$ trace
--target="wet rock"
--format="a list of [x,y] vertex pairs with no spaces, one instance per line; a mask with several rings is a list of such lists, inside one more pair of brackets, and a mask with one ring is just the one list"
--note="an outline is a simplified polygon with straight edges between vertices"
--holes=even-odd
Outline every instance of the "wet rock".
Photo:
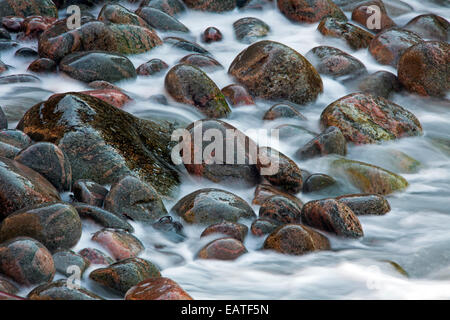
[[157,46],[162,44],[161,39],[150,29],[132,25],[106,24],[100,21],[94,21],[88,22],[73,30],[69,30],[65,21],[57,22],[49,29],[42,34],[39,40],[39,53],[42,58],[48,58],[58,62],[65,56],[71,53],[82,51],[105,51],[117,54],[136,54],[146,52]]
[[81,91],[80,93],[95,97],[112,105],[118,108],[121,108],[128,103],[132,101],[132,100],[128,95],[124,93],[120,90],[114,89],[101,89],[99,90],[95,90]]
[[34,58],[38,57],[38,53],[33,49],[24,47],[19,49],[15,52],[14,56],[20,58]]
[[[189,125],[186,129],[189,133],[189,136],[185,137],[181,143],[183,154],[183,158],[181,160],[189,173],[195,175],[204,177],[216,183],[233,183],[239,181],[249,185],[253,185],[259,182],[260,178],[256,165],[257,161],[255,153],[257,149],[256,143],[238,129],[220,120],[200,120]],[[216,147],[223,151],[223,157],[218,154],[212,152],[210,142],[203,140],[200,147],[199,142],[195,140],[195,135],[201,133],[204,138],[207,131],[217,133],[217,138],[214,143]],[[236,149],[230,150],[232,154],[227,153],[227,144],[233,144]],[[201,159],[197,159],[198,153],[203,155]]]
[[26,74],[14,74],[16,75],[12,75],[4,76],[0,77],[0,85],[12,84],[19,83],[40,83],[41,81],[40,79],[35,76]]
[[57,9],[54,3],[50,0],[16,0],[12,1],[6,0],[0,0],[0,17],[13,16],[24,17],[33,16],[31,15],[54,17],[58,16]]
[[27,72],[28,71],[36,73],[53,73],[57,71],[57,66],[56,62],[50,59],[44,58],[40,58],[35,60],[29,65]]
[[70,190],[72,183],[72,171],[70,163],[64,152],[57,146],[51,143],[42,142],[34,144],[23,150],[16,156],[14,160],[34,170],[39,173],[49,181],[58,191]]
[[259,218],[255,220],[254,220],[251,226],[251,233],[255,236],[260,237],[264,235],[272,233],[272,232],[281,225],[277,222],[273,220],[266,218]]
[[151,223],[163,216],[167,214],[165,207],[160,197],[154,188],[150,185],[142,181],[135,177],[127,176],[122,179],[112,186],[104,201],[104,208],[122,217],[127,217],[136,221],[149,222]]
[[25,237],[19,237],[0,244],[0,272],[11,278],[18,283],[24,285],[29,286],[51,281],[53,279],[55,272],[55,268],[51,253],[40,243],[33,239]]
[[[23,21],[21,28],[22,32],[17,35],[17,40],[22,41],[33,41],[34,39],[38,39],[41,34],[48,29],[53,25],[57,19],[53,17],[31,16]],[[37,57],[37,52],[36,55]]]
[[22,26],[25,19],[23,17],[11,16],[7,16],[1,18],[2,25],[6,30],[10,32],[17,33],[21,31],[22,30]]
[[79,271],[80,276],[82,276],[85,270],[89,267],[90,263],[88,260],[72,251],[59,251],[53,254],[53,260],[55,265],[56,271],[68,277]]
[[323,190],[336,184],[336,181],[331,176],[324,174],[311,174],[304,183],[303,186],[303,192],[306,193],[314,192]]
[[265,240],[263,248],[267,250],[274,250],[282,254],[297,255],[302,255],[310,252],[330,249],[330,244],[328,239],[321,234],[305,226],[297,224],[286,224],[288,225],[281,226],[274,230]]
[[330,126],[322,133],[316,137],[311,140],[296,152],[296,156],[300,159],[304,160],[316,157],[325,156],[331,154],[336,154],[345,156],[347,153],[347,145],[345,137],[339,128],[332,126]]
[[370,43],[369,50],[372,56],[381,64],[390,65],[396,68],[400,58],[407,49],[412,46],[423,41],[418,35],[410,31],[398,28],[391,28],[378,34]]
[[170,216],[164,216],[152,225],[154,229],[155,229],[159,231],[168,239],[172,241],[177,243],[181,242],[185,240],[186,236],[183,231],[183,226],[182,224],[178,222],[173,220],[174,219]]
[[319,21],[323,18],[329,16],[337,18],[346,20],[346,17],[339,7],[330,0],[277,0],[279,11],[289,19],[296,22],[314,23]]
[[169,71],[165,79],[165,88],[171,97],[178,102],[194,106],[205,115],[210,118],[217,118],[226,117],[231,111],[224,96],[214,82],[201,70],[193,66],[186,64],[178,64]]
[[367,72],[366,68],[363,63],[354,57],[339,49],[327,46],[319,46],[310,50],[305,56],[313,65],[320,74],[323,74],[342,81],[347,80],[352,80],[359,77]]
[[90,264],[95,265],[109,265],[115,262],[114,261],[111,257],[110,257],[101,251],[97,249],[93,248],[85,248],[80,251],[79,254],[81,256],[88,260]]
[[141,8],[147,6],[158,9],[172,16],[176,15],[185,11],[186,11],[186,9],[184,3],[180,0],[144,0],[141,4]]
[[167,37],[165,38],[164,39],[164,43],[181,50],[190,52],[195,53],[206,54],[210,54],[209,52],[198,44],[179,37]]
[[229,11],[233,10],[236,6],[236,0],[183,0],[187,7],[191,8],[191,9],[204,11],[215,12],[220,12]]
[[86,204],[80,203],[74,203],[73,205],[76,210],[81,218],[85,218],[90,219],[99,224],[105,228],[122,229],[130,232],[134,232],[134,228],[124,219],[112,213],[101,208]]
[[90,205],[99,207],[103,207],[103,203],[105,198],[109,191],[104,187],[92,181],[85,179],[80,179],[73,184],[72,191],[74,194],[75,199],[79,201]]
[[241,198],[229,192],[223,190],[209,188],[195,191],[179,200],[172,209],[172,212],[181,217],[188,223],[195,223],[206,224],[221,223],[222,221],[235,222],[239,221],[241,219],[248,219],[254,217],[255,214],[250,206]]
[[9,32],[4,28],[0,28],[0,39],[11,40],[11,36]]
[[214,234],[221,234],[235,239],[243,242],[248,233],[248,227],[244,225],[239,223],[229,222],[223,222],[211,225],[202,232],[201,237],[208,236]]
[[356,144],[375,143],[380,141],[391,140],[411,136],[417,136],[422,134],[422,128],[418,119],[411,113],[397,104],[383,98],[361,93],[354,93],[341,98],[329,105],[321,114],[321,124],[325,127],[335,126],[339,128],[348,142],[352,142]]
[[[264,184],[259,184],[256,188],[254,194],[254,198],[252,204],[257,205],[261,205],[269,198],[276,195],[282,197],[287,198],[297,204],[297,206],[301,208],[303,204],[300,199],[288,193],[282,191],[269,184],[262,183]],[[303,174],[303,170],[302,172],[302,179],[306,179],[308,177]]]
[[294,50],[280,43],[269,41],[260,41],[250,46],[239,54],[232,63],[229,69],[229,73],[248,89],[251,94],[260,98],[272,100],[287,100],[295,103],[302,104],[314,101],[323,90],[323,86],[321,78],[313,66],[300,54]]
[[350,195],[345,195],[337,197],[336,200],[347,205],[356,215],[383,215],[391,210],[389,203],[386,198],[378,194],[352,194]]
[[151,278],[159,278],[161,275],[157,267],[149,261],[138,258],[129,258],[131,259],[126,259],[113,264],[105,268],[96,269],[89,274],[90,279],[106,287],[117,291],[124,294],[131,288],[144,280]]
[[390,166],[395,172],[406,173],[416,173],[420,170],[421,164],[419,161],[411,157],[405,153],[398,150],[392,149],[388,149],[382,157],[387,160],[386,165],[390,165]]
[[303,182],[302,177],[301,169],[297,166],[295,162],[280,152],[270,147],[259,148],[259,152],[257,168],[262,176],[270,182],[271,184],[276,186],[287,192],[295,194],[301,191]]
[[270,31],[270,27],[263,21],[257,18],[249,17],[245,17],[247,18],[242,18],[234,22],[233,25],[235,35],[238,41],[243,43],[250,44],[263,38],[267,36]]
[[179,32],[188,33],[189,29],[183,24],[175,18],[168,14],[160,10],[150,7],[144,7],[139,10],[139,16],[149,25],[157,30],[165,32],[171,31],[175,32]]
[[15,212],[7,216],[0,225],[0,242],[20,236],[26,236],[37,240],[43,244],[49,251],[54,252],[60,249],[69,249],[77,244],[81,237],[82,227],[80,218],[76,210],[70,205],[63,203],[50,203],[33,207],[29,207]]
[[371,1],[360,5],[355,8],[352,13],[351,19],[356,22],[365,27],[371,31],[377,33],[381,31],[396,26],[395,22],[391,19],[387,13],[385,8],[378,6],[379,10],[379,21],[377,21],[373,18],[371,18],[374,14],[378,14],[378,12],[369,7],[373,6],[373,4]]
[[29,293],[27,297],[31,300],[92,300],[103,300],[102,298],[91,292],[83,288],[78,288],[74,286],[69,286],[66,279],[62,279],[51,283],[45,284],[35,288]]
[[144,247],[140,240],[131,234],[127,232],[120,230],[104,229],[97,232],[93,235],[92,240],[98,243],[110,253],[114,259],[119,260],[136,257],[139,254],[144,250]]
[[118,86],[106,81],[100,80],[96,81],[94,81],[89,83],[88,86],[91,88],[100,90],[109,89],[120,91],[121,91],[121,88]]
[[223,69],[223,66],[216,60],[206,55],[202,54],[191,54],[182,58],[179,62],[180,63],[191,65],[200,69],[204,71],[205,72],[219,70]]
[[409,21],[404,27],[404,29],[411,31],[426,39],[442,41],[449,41],[450,37],[450,23],[444,18],[440,16],[433,14],[424,14],[416,17]]
[[42,176],[33,170],[15,161],[4,158],[0,158],[0,208],[1,216],[4,217],[14,212],[23,208],[28,207],[47,202],[60,200],[59,192]]
[[108,22],[116,24],[125,24],[139,26],[146,28],[150,27],[145,20],[141,17],[130,11],[126,8],[118,4],[105,4],[102,8],[97,19],[106,23]]
[[125,300],[193,300],[191,296],[178,285],[177,283],[170,279],[161,277],[162,278],[153,278],[147,279],[141,282],[128,290],[125,296]]
[[139,119],[97,98],[77,93],[66,93],[52,96],[48,101],[38,104],[30,109],[18,124],[18,128],[29,134],[36,141],[47,141],[57,144],[67,155],[72,165],[73,180],[84,179],[89,179],[101,184],[112,184],[125,175],[134,175],[154,185],[160,193],[165,195],[169,194],[178,183],[178,173],[170,166],[171,160],[171,147],[174,143],[169,139],[174,129],[168,122]]
[[14,146],[22,149],[26,148],[31,145],[32,141],[28,135],[19,130],[14,130],[10,129],[12,130],[1,130],[0,133],[0,141]]
[[213,241],[209,243],[203,248],[199,252],[197,256],[200,259],[227,260],[234,260],[247,252],[247,250],[241,241],[237,240],[233,238],[222,238]]
[[[13,295],[18,293],[19,291],[19,290],[13,282],[8,278],[1,275],[0,276],[0,292]],[[0,300],[2,300],[1,297]]]
[[111,82],[115,82],[127,79],[132,79],[136,78],[136,71],[131,61],[125,56],[98,51],[91,51],[71,54],[62,59],[59,65],[60,70],[73,78],[87,83],[100,80]]
[[447,42],[427,41],[416,45],[407,49],[400,59],[398,66],[398,76],[400,83],[409,91],[424,96],[435,96],[439,97],[444,96],[450,89],[450,73],[448,68],[450,60],[450,46]]
[[286,197],[275,195],[265,200],[262,204],[259,211],[259,217],[269,219],[279,224],[283,224],[296,223],[300,222],[301,211],[302,209],[298,202],[299,201],[295,202]]
[[214,27],[209,27],[203,32],[202,37],[202,41],[206,43],[217,42],[221,41],[223,37],[223,36],[221,32],[218,28]]
[[18,296],[1,291],[0,292],[0,301],[3,300],[12,300],[10,301],[19,300],[27,300],[23,298]]
[[346,178],[363,193],[375,193],[385,195],[405,189],[408,185],[408,182],[402,177],[396,174],[382,168],[362,162],[344,159],[334,160],[332,164],[332,169],[336,174],[340,174]]
[[165,70],[169,68],[169,65],[162,60],[160,59],[152,59],[147,62],[142,64],[138,67],[136,71],[137,75],[144,76],[148,76],[156,74]]
[[0,157],[2,157],[10,159],[14,159],[17,154],[22,150],[20,149],[7,143],[1,142],[0,140]]
[[153,103],[164,105],[169,105],[168,101],[165,95],[163,94],[158,94],[150,96],[148,100]]
[[223,94],[231,105],[235,107],[237,106],[250,105],[254,105],[255,103],[252,96],[249,94],[245,87],[242,86],[237,84],[232,84],[225,87],[221,90]]
[[347,22],[343,20],[332,18],[324,18],[320,23],[318,27],[319,32],[326,37],[338,38],[343,40],[354,50],[356,50],[368,47],[373,38],[373,35],[365,30]]
[[388,99],[392,92],[396,92],[400,91],[400,84],[398,80],[397,76],[387,71],[378,71],[365,77],[360,79],[358,87],[360,91],[376,96],[380,96]]
[[289,104],[275,104],[264,114],[263,119],[264,120],[274,120],[280,118],[288,118],[302,120],[307,120],[305,116],[300,113],[296,108]]
[[301,219],[302,222],[307,225],[317,229],[335,234],[339,236],[351,238],[358,238],[363,236],[363,230],[360,221],[348,206],[334,199],[325,199],[312,201],[305,204],[302,210]]
[[0,130],[3,129],[7,129],[8,127],[8,123],[7,118],[4,112],[3,111],[3,110],[0,106]]

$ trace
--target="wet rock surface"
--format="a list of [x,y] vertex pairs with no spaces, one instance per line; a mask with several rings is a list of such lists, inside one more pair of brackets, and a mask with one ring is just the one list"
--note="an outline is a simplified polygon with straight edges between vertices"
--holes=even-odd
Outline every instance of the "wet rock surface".
[[76,288],[73,286],[69,287],[67,284],[67,280],[63,279],[54,282],[42,285],[37,287],[31,291],[28,295],[28,299],[33,300],[66,300],[103,300],[101,297],[83,288]]
[[337,18],[346,20],[346,17],[339,7],[333,2],[329,0],[278,0],[277,3],[279,9],[287,18],[296,22],[312,23],[320,21],[323,18],[329,16]]
[[416,17],[409,21],[404,27],[404,29],[414,32],[423,38],[428,40],[449,41],[450,37],[450,23],[443,17],[433,14],[424,14]]
[[356,50],[360,49],[367,48],[371,42],[373,38],[372,34],[359,27],[340,19],[332,18],[324,18],[320,23],[318,27],[319,32],[326,37],[329,37],[341,39],[345,41],[351,49]]
[[80,271],[80,275],[82,276],[84,272],[90,264],[90,262],[82,256],[77,254],[72,251],[59,251],[53,254],[53,258],[55,266],[56,271],[68,277],[74,273]]
[[92,236],[92,240],[98,243],[110,253],[114,259],[121,260],[135,257],[144,250],[144,246],[140,240],[130,233],[120,230],[108,229],[104,229],[97,232]]
[[125,300],[193,300],[191,296],[185,291],[175,282],[173,280],[166,278],[162,277],[160,278],[153,278],[145,280],[133,287],[128,290],[125,296]]
[[259,217],[272,220],[279,224],[283,224],[296,223],[300,222],[301,211],[302,207],[299,203],[285,197],[277,195],[274,195],[265,200],[262,204],[259,211]]
[[360,80],[358,87],[362,92],[368,93],[377,96],[383,97],[387,99],[394,93],[400,91],[401,86],[398,79],[396,75],[387,71],[378,71],[374,73],[369,75],[368,75]]
[[244,243],[244,240],[247,235],[248,231],[248,227],[243,224],[231,222],[221,222],[208,227],[202,232],[201,237],[209,236],[215,234],[220,234],[231,237]]
[[233,23],[233,26],[236,38],[241,42],[249,44],[259,40],[267,36],[270,31],[270,27],[263,21],[256,18],[249,17],[243,18],[238,20]]
[[330,126],[321,134],[310,141],[298,150],[296,154],[298,158],[303,159],[308,159],[320,156],[325,156],[331,154],[335,154],[345,156],[347,153],[347,145],[345,137],[339,128],[332,126]]
[[101,185],[89,180],[85,179],[81,179],[76,181],[73,185],[72,189],[75,199],[86,204],[102,208],[104,200],[109,191]]
[[190,30],[183,24],[175,18],[164,12],[160,10],[150,7],[144,7],[139,10],[139,16],[150,26],[157,30],[164,31],[181,32],[186,33]]
[[101,208],[86,204],[82,203],[73,203],[73,206],[77,211],[80,217],[84,219],[89,219],[95,222],[101,226],[105,228],[122,229],[126,231],[133,232],[134,228],[122,217]]
[[353,194],[349,195],[345,195],[337,197],[336,200],[347,205],[356,215],[383,215],[387,213],[391,210],[389,203],[386,198],[378,194]]
[[213,241],[200,250],[197,256],[200,259],[226,260],[234,260],[248,252],[244,245],[240,241],[233,238],[221,238]]

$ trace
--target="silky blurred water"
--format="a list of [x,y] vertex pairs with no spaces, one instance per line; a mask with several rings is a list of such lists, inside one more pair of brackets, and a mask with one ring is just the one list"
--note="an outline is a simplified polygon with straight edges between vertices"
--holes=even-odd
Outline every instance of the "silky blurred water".
[[[380,145],[350,147],[348,158],[364,161],[396,171],[396,167],[389,159],[387,151],[393,149],[404,152],[422,163],[420,170],[413,174],[401,174],[411,183],[407,190],[387,197],[393,210],[384,216],[360,217],[365,235],[361,240],[345,240],[330,236],[332,250],[295,257],[260,250],[264,239],[248,236],[244,244],[251,252],[232,262],[195,260],[195,255],[211,238],[198,238],[204,227],[186,227],[187,241],[176,244],[166,240],[154,230],[134,223],[136,234],[146,246],[143,256],[161,266],[163,275],[177,281],[194,299],[450,299],[450,104],[408,95],[395,95],[390,99],[417,115],[423,126],[425,134],[421,137],[407,138]],[[386,70],[396,73],[394,68],[378,64],[366,50],[352,51],[343,41],[325,38],[316,30],[317,24],[306,25],[292,24],[274,8],[262,11],[219,13],[188,12],[179,18],[191,31],[190,37],[200,43],[200,34],[209,26],[219,27],[225,37],[221,43],[202,44],[225,68],[208,74],[220,88],[234,82],[226,73],[229,66],[238,53],[248,46],[235,41],[232,25],[239,18],[251,16],[259,18],[269,24],[272,30],[267,38],[288,45],[302,54],[319,45],[335,46],[353,55],[362,61],[370,73],[380,70]],[[42,76],[39,84],[0,85],[0,103],[6,110],[11,120],[10,127],[14,126],[26,109],[54,93],[88,90],[84,84],[61,76]],[[155,77],[140,77],[136,80],[118,84],[136,100],[124,109],[143,118],[159,117],[176,119],[188,123],[201,118],[200,114],[187,107],[178,105],[172,101],[170,107],[148,101],[151,95],[164,93],[164,73]],[[324,92],[314,104],[301,107],[300,111],[309,119],[302,125],[315,132],[320,132],[318,121],[321,112],[328,104],[345,95],[354,92],[354,88],[323,76]],[[242,130],[263,128],[270,129],[282,124],[295,122],[283,120],[262,122],[262,116],[272,103],[258,100],[255,106],[235,108],[227,121]],[[221,188],[235,193],[251,203],[255,189],[237,185],[219,185],[199,178],[185,177],[175,201],[165,201],[169,210],[180,197],[201,188],[210,187]],[[152,58],[161,58],[171,66],[188,53],[163,45],[145,54],[129,57],[136,67]],[[419,14],[433,12],[450,20],[450,7],[440,7],[432,2],[408,1],[415,11],[393,19],[400,26]],[[328,173],[333,156],[296,163],[302,168],[315,173]],[[2,53],[1,61],[15,67],[9,74],[24,73],[31,60],[14,58],[13,51]],[[278,147],[280,151],[291,157],[310,137],[295,139],[282,139]],[[89,239],[99,227],[86,221],[82,239],[74,250],[78,251],[86,246],[100,248]],[[119,298],[94,284],[87,277],[92,266],[84,276],[83,285],[106,297]],[[346,181],[339,181],[340,187],[332,195],[343,194],[355,191]],[[303,202],[328,196],[322,193],[297,195]],[[386,260],[400,265],[410,275],[406,278]],[[129,9],[137,6],[124,3]],[[27,46],[36,47],[36,43],[30,42]],[[253,208],[257,214],[259,207]],[[98,7],[92,11],[98,13]]]

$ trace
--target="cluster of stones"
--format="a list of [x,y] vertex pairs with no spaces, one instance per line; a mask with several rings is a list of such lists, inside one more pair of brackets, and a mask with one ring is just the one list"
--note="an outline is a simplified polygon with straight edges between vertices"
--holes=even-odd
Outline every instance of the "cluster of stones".
[[[284,44],[265,39],[271,32],[271,25],[252,17],[241,18],[233,23],[236,40],[248,45],[229,66],[228,73],[236,82],[220,89],[208,74],[224,68],[205,48],[224,38],[219,29],[210,26],[201,36],[204,46],[184,38],[190,31],[176,16],[187,10],[221,12],[255,7],[252,1],[218,0],[144,0],[135,13],[118,4],[105,4],[97,17],[83,16],[79,28],[69,29],[66,19],[58,19],[58,9],[64,6],[64,1],[36,0],[0,1],[2,49],[18,46],[9,33],[17,33],[16,41],[38,40],[38,50],[20,49],[15,56],[32,60],[28,68],[29,74],[0,77],[0,83],[36,82],[40,73],[62,73],[89,86],[89,90],[56,94],[30,108],[20,120],[16,129],[8,129],[7,118],[0,107],[0,299],[16,297],[20,286],[31,288],[27,299],[49,299],[100,300],[100,296],[83,288],[73,288],[64,280],[53,281],[56,273],[69,277],[71,266],[77,266],[82,274],[92,266],[97,266],[87,277],[128,300],[191,300],[191,296],[172,280],[164,277],[156,264],[140,257],[146,248],[134,233],[133,223],[148,225],[174,242],[184,241],[183,224],[203,225],[203,231],[199,236],[202,246],[195,255],[199,259],[235,260],[248,252],[245,242],[247,236],[264,237],[263,249],[294,256],[331,248],[330,237],[361,238],[364,234],[358,215],[385,215],[391,208],[385,196],[407,188],[408,182],[398,174],[373,165],[344,158],[349,146],[375,143],[422,135],[421,123],[411,112],[387,99],[391,94],[402,89],[424,96],[443,97],[450,88],[448,23],[444,18],[430,14],[416,17],[402,27],[397,26],[380,0],[360,4],[353,8],[350,23],[341,9],[330,0],[277,0],[277,6],[282,14],[295,23],[318,23],[318,32],[324,36],[341,39],[352,50],[368,50],[377,62],[397,68],[397,76],[384,70],[369,75],[363,63],[347,52],[328,46],[315,47],[304,56]],[[258,216],[250,204],[235,194],[218,188],[201,189],[184,196],[168,212],[162,199],[173,195],[184,173],[172,163],[171,153],[175,143],[170,137],[178,124],[154,119],[144,120],[120,109],[133,99],[117,85],[121,82],[163,73],[165,90],[174,102],[195,108],[205,118],[185,126],[191,134],[197,129],[234,130],[237,150],[244,150],[245,164],[183,163],[187,172],[219,184],[242,182],[256,188],[252,205],[259,206]],[[330,175],[308,172],[287,156],[272,148],[259,146],[241,131],[225,121],[233,109],[263,99],[277,102],[262,116],[265,121],[289,119],[300,124],[292,130],[306,130],[301,124],[307,119],[299,110],[316,101],[323,90],[322,76],[349,83],[358,79],[360,92],[349,94],[327,105],[320,117],[321,132],[307,133],[312,137],[297,149],[295,158],[305,164],[318,157],[331,157]],[[162,45],[185,51],[187,55],[171,66],[157,57],[135,68],[127,55],[143,53]],[[299,193],[325,192],[336,186],[338,177],[347,180],[362,193],[329,197],[304,203],[298,198]],[[81,238],[84,223],[94,223],[99,229],[90,239],[103,249],[84,248],[78,252],[72,251]],[[367,30],[367,7],[374,3],[382,8],[381,27],[375,30]],[[279,170],[272,174],[264,174],[267,161],[277,163]],[[414,159],[396,152],[396,160],[413,165]],[[192,158],[208,146],[190,144]],[[259,152],[256,160],[248,153],[248,145],[254,145]],[[61,193],[72,192],[73,201],[63,201]],[[223,134],[224,151],[229,142]],[[9,68],[1,63],[0,74]]]

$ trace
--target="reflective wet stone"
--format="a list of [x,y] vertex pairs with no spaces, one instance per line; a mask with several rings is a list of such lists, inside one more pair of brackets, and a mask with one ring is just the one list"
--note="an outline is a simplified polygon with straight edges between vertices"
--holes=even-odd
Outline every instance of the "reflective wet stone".
[[289,104],[276,104],[271,107],[263,116],[263,120],[273,120],[281,118],[286,118],[302,120],[307,120],[307,118],[302,114],[293,106]]
[[424,14],[416,17],[409,21],[404,27],[404,29],[414,32],[420,36],[425,39],[443,41],[449,41],[450,37],[450,23],[443,17],[433,14]]
[[220,234],[225,236],[230,237],[243,242],[248,233],[248,227],[244,225],[239,223],[229,222],[223,222],[211,225],[205,229],[202,233],[200,237],[209,236],[215,234]]
[[165,32],[171,31],[174,32],[179,32],[188,33],[189,29],[182,23],[174,17],[160,10],[150,7],[143,7],[138,11],[138,15],[149,25],[157,30]]
[[195,53],[205,54],[209,54],[209,52],[198,44],[179,37],[167,37],[165,38],[164,39],[164,43],[181,50],[190,52]]
[[311,174],[306,180],[303,185],[303,192],[307,193],[319,191],[330,187],[336,184],[336,180],[331,177],[331,176],[324,174]]
[[214,27],[209,27],[203,32],[202,37],[203,42],[208,43],[221,41],[223,37],[222,33],[221,32],[218,28]]
[[346,17],[339,7],[333,2],[329,0],[278,0],[277,2],[279,10],[289,19],[296,22],[310,23],[314,23],[320,21],[323,17],[330,16],[346,20]]
[[14,0],[16,1],[0,0],[0,17],[12,16],[25,17],[32,16],[32,15],[53,17],[57,17],[57,9],[54,3],[50,0]]
[[397,76],[390,72],[386,71],[378,71],[361,79],[360,80],[358,86],[359,90],[365,93],[368,93],[376,96],[380,96],[388,99],[393,92],[399,92],[401,87],[400,83],[398,80]]
[[233,238],[221,238],[208,243],[205,247],[201,249],[197,255],[197,258],[202,259],[225,260],[234,260],[248,252],[244,245],[240,241]]
[[183,231],[183,226],[180,222],[176,221],[170,216],[165,216],[160,219],[152,225],[154,229],[158,230],[160,232],[168,239],[176,243],[184,241],[186,238],[186,236]]
[[9,128],[8,127],[8,123],[7,118],[2,108],[0,106],[0,130],[5,129]]
[[263,202],[259,210],[259,217],[269,219],[281,224],[297,223],[300,222],[301,211],[302,209],[298,202],[293,201],[288,198],[282,196],[274,195]]
[[78,92],[80,93],[95,97],[118,108],[122,108],[133,100],[126,94],[120,90],[114,89],[100,89],[98,90],[90,90]]
[[356,7],[352,12],[351,19],[354,21],[367,28],[371,31],[377,33],[385,29],[392,27],[396,25],[394,21],[390,18],[384,6],[378,6],[379,10],[379,21],[372,21],[372,17],[376,11],[369,7],[375,5],[371,2],[366,2]]
[[89,180],[85,179],[80,179],[75,182],[72,187],[72,191],[76,200],[90,205],[99,207],[103,207],[104,199],[109,191],[101,185]]
[[318,27],[319,32],[326,37],[338,38],[343,40],[354,50],[362,49],[368,47],[373,38],[373,35],[365,30],[343,20],[328,17],[321,21]]
[[240,85],[236,84],[232,84],[225,87],[221,90],[224,95],[229,103],[234,107],[239,106],[250,105],[254,105],[255,103],[252,96],[249,94],[246,88]]
[[98,16],[98,21],[108,22],[118,24],[123,24],[134,25],[143,27],[148,28],[149,26],[146,21],[139,16],[129,10],[121,5],[117,4],[105,4],[102,8]]
[[254,220],[251,226],[251,233],[255,236],[260,237],[271,233],[277,228],[281,225],[277,222],[273,220],[266,218],[259,218],[255,220]]
[[223,66],[216,60],[206,55],[202,54],[191,54],[182,58],[179,62],[182,63],[191,65],[197,67],[202,70],[206,72],[214,71],[223,69]]
[[152,75],[157,74],[169,68],[169,65],[162,60],[160,59],[154,58],[156,59],[152,59],[147,62],[142,64],[138,67],[136,71],[138,75],[143,76],[148,76]]
[[[287,198],[295,203],[301,208],[303,204],[300,199],[299,199],[293,195],[290,194],[282,191],[275,187],[269,184],[263,183],[264,184],[260,184],[255,188],[254,197],[252,204],[257,205],[262,205],[264,202],[266,200],[272,196],[276,195],[281,196]],[[302,179],[306,179],[309,175],[305,176],[303,169],[302,171]]]
[[93,220],[95,222],[105,228],[122,229],[126,231],[133,232],[134,228],[123,218],[119,216],[101,208],[86,204],[82,203],[73,203],[72,206],[76,209],[78,213],[81,218]]
[[297,157],[303,160],[312,158],[320,156],[325,156],[331,154],[336,154],[345,156],[347,153],[347,145],[345,137],[339,128],[332,126],[330,126],[322,133],[308,142],[301,148],[295,153]]
[[119,260],[135,257],[139,254],[144,250],[144,246],[140,240],[130,233],[120,230],[108,229],[104,229],[97,232],[92,236],[92,240],[98,243],[110,253],[114,259]]
[[85,270],[89,267],[90,263],[88,260],[72,251],[59,251],[53,254],[53,260],[55,265],[56,271],[68,277],[74,274],[78,274],[82,276]]
[[85,248],[78,252],[78,254],[88,260],[91,265],[109,265],[113,263],[114,263],[114,259],[113,259],[101,251],[97,249],[93,248]]
[[343,195],[336,198],[336,200],[345,204],[357,215],[383,215],[389,212],[391,209],[390,205],[386,198],[381,195],[377,194],[351,194],[349,195]]
[[83,288],[78,288],[75,286],[69,286],[66,279],[62,279],[46,284],[44,284],[33,289],[28,295],[28,299],[33,300],[94,300],[104,300],[101,297]]
[[234,22],[233,25],[234,30],[237,40],[243,43],[249,44],[259,40],[267,36],[270,31],[270,27],[263,21],[259,19],[251,17],[245,17],[247,18],[242,18]]
[[35,60],[29,65],[28,70],[29,71],[36,73],[53,73],[57,71],[57,66],[58,66],[56,62],[50,59],[46,58],[40,58]]
[[162,278],[153,278],[147,279],[141,282],[128,290],[125,296],[125,300],[193,300],[191,296],[178,285],[177,283],[170,279],[161,277]]

